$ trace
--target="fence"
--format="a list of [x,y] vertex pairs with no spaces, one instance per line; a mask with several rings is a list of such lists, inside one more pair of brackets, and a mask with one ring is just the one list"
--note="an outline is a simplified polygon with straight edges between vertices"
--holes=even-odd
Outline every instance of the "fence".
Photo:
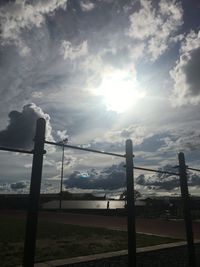
[[127,197],[127,220],[128,242],[128,266],[131,267],[136,266],[136,237],[135,216],[134,193],[134,169],[148,171],[163,173],[173,175],[178,175],[180,179],[181,196],[183,201],[185,226],[187,240],[188,262],[190,267],[196,267],[195,256],[195,250],[194,246],[192,222],[190,207],[190,203],[187,180],[187,169],[200,171],[199,170],[187,167],[185,161],[184,153],[182,152],[178,153],[179,169],[179,173],[150,169],[134,166],[133,161],[133,148],[131,140],[126,140],[125,149],[125,155],[107,152],[74,146],[61,143],[50,142],[45,140],[45,129],[46,123],[44,119],[40,118],[37,122],[34,143],[34,147],[33,151],[29,151],[23,150],[0,147],[0,150],[23,153],[33,154],[32,169],[29,199],[29,204],[27,213],[27,217],[25,237],[24,248],[23,267],[33,267],[34,265],[36,238],[39,202],[41,182],[43,162],[43,156],[46,152],[44,149],[45,144],[53,145],[95,153],[111,156],[120,157],[126,159],[126,165]]

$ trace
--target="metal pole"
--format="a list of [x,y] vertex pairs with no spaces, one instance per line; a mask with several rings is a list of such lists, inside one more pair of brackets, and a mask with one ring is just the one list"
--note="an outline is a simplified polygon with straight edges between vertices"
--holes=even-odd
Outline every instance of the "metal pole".
[[128,237],[128,267],[132,267],[134,266],[136,267],[136,237],[135,216],[135,209],[134,196],[133,167],[133,153],[132,142],[129,138],[129,140],[126,140],[126,167],[127,187],[127,217]]
[[182,152],[181,151],[178,155],[179,163],[180,183],[181,193],[183,204],[184,212],[184,216],[186,232],[187,241],[188,257],[189,267],[195,267],[196,265],[195,254],[195,250],[193,238],[193,230],[191,213],[190,204],[190,199],[188,190],[187,177],[185,161],[184,153]]
[[62,191],[63,185],[63,172],[64,158],[64,144],[62,147],[62,159],[61,172],[61,176],[60,191],[60,197],[59,208],[61,211],[62,205],[61,207],[62,201],[62,195],[63,189]]
[[37,120],[36,135],[34,141],[34,152],[32,165],[32,169],[30,189],[29,198],[27,218],[26,226],[25,239],[24,248],[23,267],[33,267],[34,265],[35,252],[36,240],[37,229],[38,213],[39,203],[40,191],[42,171],[43,159],[43,154],[45,153],[44,149],[45,133],[45,127],[46,123],[44,119],[41,118]]

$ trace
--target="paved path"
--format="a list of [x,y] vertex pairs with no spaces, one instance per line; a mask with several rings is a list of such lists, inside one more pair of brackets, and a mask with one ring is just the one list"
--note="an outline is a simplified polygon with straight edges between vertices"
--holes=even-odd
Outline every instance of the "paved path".
[[[46,212],[41,212],[40,216],[47,219],[62,222],[68,224],[72,224],[85,226],[98,227],[102,227],[110,229],[114,229],[126,231],[127,229],[127,221],[126,217],[105,216],[95,215],[80,214],[68,213],[60,213],[54,214]],[[158,235],[171,237],[175,238],[179,238],[183,239],[185,235],[185,230],[184,221],[171,221],[163,219],[152,219],[136,218],[136,231],[139,232]],[[194,222],[193,225],[194,235],[195,239],[200,239],[200,222]]]
[[[66,224],[71,224],[85,226],[97,227],[101,227],[111,229],[115,229],[125,231],[127,230],[127,221],[126,217],[108,216],[97,215],[79,214],[71,213],[49,212],[40,212],[39,217],[45,219],[50,220],[48,221],[62,222]],[[136,231],[138,232],[163,236],[166,236],[176,238],[181,238],[181,239],[185,238],[185,232],[184,221],[172,221],[161,219],[154,219],[136,218]],[[200,222],[194,222],[193,225],[194,235],[195,239],[200,240]],[[1,214],[5,214],[17,216],[25,216],[25,213],[20,211],[2,211]]]

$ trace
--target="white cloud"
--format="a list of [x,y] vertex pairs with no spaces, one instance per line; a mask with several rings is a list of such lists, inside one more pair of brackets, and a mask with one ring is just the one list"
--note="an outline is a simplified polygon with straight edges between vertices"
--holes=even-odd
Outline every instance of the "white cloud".
[[24,165],[24,169],[25,168],[31,169],[32,167],[32,163],[28,163]]
[[[129,36],[130,36],[136,39],[142,40],[149,37],[154,34],[158,23],[156,23],[155,12],[156,11],[152,9],[152,5],[150,1],[145,1],[141,0],[140,2],[141,4],[141,8],[138,12],[134,12],[130,17],[130,22],[131,24],[129,30]],[[154,20],[154,24],[153,22]]]
[[133,58],[133,60],[137,60],[142,57],[144,53],[145,47],[144,43],[139,43],[139,44],[132,46],[134,47],[129,47],[130,52],[131,54],[131,58]]
[[46,121],[46,130],[45,137],[46,135],[46,140],[50,141],[54,141],[54,139],[52,135],[52,127],[50,122],[50,118],[49,114],[45,113],[44,112],[41,108],[37,106],[33,103],[32,103],[29,105],[25,106],[26,109],[30,109],[34,110],[34,112],[38,114],[38,117],[41,117],[45,119]]
[[89,1],[85,0],[83,1],[81,1],[80,4],[82,11],[87,12],[88,12],[94,9],[95,8],[95,4]]
[[71,42],[64,40],[61,45],[61,55],[63,55],[64,59],[74,60],[80,57],[87,55],[88,51],[88,48],[87,41],[84,41],[80,44],[76,46],[72,46]]
[[120,133],[120,134],[123,139],[127,138],[125,139],[129,138],[133,140],[133,145],[141,145],[145,138],[151,137],[152,133],[150,133],[148,128],[144,126],[135,124],[137,125],[131,125],[126,128],[122,129]]
[[200,103],[200,77],[199,73],[200,65],[200,30],[197,34],[192,30],[185,38],[181,45],[180,52],[179,60],[177,60],[175,67],[171,70],[170,74],[174,82],[174,89],[173,94],[171,98],[172,105],[179,106],[184,105],[189,103],[195,105]]
[[66,8],[67,0],[59,0],[61,1],[53,0],[45,0],[41,1],[39,0],[34,2],[34,4],[26,3],[26,1],[22,1],[10,2],[0,8],[0,14],[1,32],[0,36],[3,41],[2,44],[14,43],[18,47],[21,54],[25,55],[30,52],[28,47],[23,40],[21,35],[24,30],[30,29],[34,27],[40,27],[45,20],[45,15],[50,14],[59,8]]
[[61,139],[59,140],[63,140],[67,138],[68,138],[67,130],[62,130],[64,131],[58,130],[57,132],[57,136]]
[[[141,42],[146,42],[146,52],[151,56],[151,60],[155,60],[167,50],[169,46],[172,41],[171,37],[175,36],[180,27],[183,23],[182,16],[183,18],[183,11],[180,3],[176,1],[172,1],[160,0],[157,9],[153,5],[153,1],[148,0],[140,0],[141,7],[139,11],[134,13],[129,17],[130,21],[130,25],[128,35],[132,38]],[[177,39],[173,39],[174,42]]]

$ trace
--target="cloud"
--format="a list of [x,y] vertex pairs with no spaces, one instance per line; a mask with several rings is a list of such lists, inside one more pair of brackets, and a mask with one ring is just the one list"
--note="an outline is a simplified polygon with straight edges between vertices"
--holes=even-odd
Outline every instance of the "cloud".
[[159,149],[166,144],[165,143],[165,138],[166,138],[170,135],[168,134],[170,133],[166,132],[155,133],[151,135],[144,137],[144,138],[141,144],[136,145],[134,148],[134,150],[139,151],[137,150],[141,151],[152,152],[160,151]]
[[[78,164],[79,160],[75,157],[71,155],[68,154],[69,155],[65,155],[68,153],[65,152],[64,157],[63,168],[64,166],[64,170],[65,174],[67,170],[68,171],[71,167],[73,167]],[[55,165],[57,170],[61,170],[62,162],[63,161],[58,161],[53,165]]]
[[[169,50],[164,61],[160,60],[154,63],[145,61],[149,58],[155,60],[176,42],[182,42],[181,47],[187,46],[184,50],[198,50],[196,36],[187,39],[188,43],[182,39],[184,30],[188,30],[195,18],[193,17],[188,26],[186,19],[194,11],[185,9],[184,24],[182,29],[183,13],[181,5],[182,1],[149,1],[119,1],[107,0],[103,1],[83,0],[78,1],[38,0],[34,1],[3,1],[0,10],[0,16],[2,29],[0,49],[1,63],[0,69],[1,77],[1,96],[0,141],[11,135],[13,125],[6,128],[8,121],[8,113],[12,110],[24,114],[21,108],[27,103],[33,102],[50,116],[54,134],[56,139],[69,137],[70,142],[75,145],[86,144],[92,148],[124,154],[125,139],[132,138],[134,145],[134,152],[136,161],[145,165],[161,164],[175,158],[175,151],[182,146],[188,150],[198,148],[198,107],[193,107],[183,113],[181,109],[173,111],[166,98],[171,82],[164,86],[168,71],[178,50],[176,45],[173,50]],[[104,97],[94,94],[95,88],[99,87],[109,67],[114,72],[121,70],[128,73],[135,68],[131,74],[140,84],[142,88],[148,88],[148,97],[142,101],[126,114],[118,114],[107,110]],[[79,153],[80,162],[77,155],[76,159],[66,159],[66,174],[72,172],[70,166],[77,170],[87,169],[88,165],[103,168],[109,164],[107,159],[98,159],[91,154],[91,160]],[[61,148],[57,148],[56,153],[44,161],[45,171],[44,176],[48,178],[60,173],[61,155]],[[196,132],[178,133],[181,119],[187,120],[186,127],[188,129],[188,121],[195,116],[197,120],[189,125],[189,129],[195,125]],[[177,128],[177,133],[163,134],[171,127]],[[194,77],[188,74],[186,82],[192,84]],[[2,165],[11,162],[2,156]],[[21,147],[25,146],[26,137],[19,142]],[[22,166],[30,167],[30,162],[22,161]],[[10,114],[13,122],[16,118],[15,112]],[[197,60],[197,52],[194,56],[191,51],[191,57]],[[14,173],[12,177],[26,177]],[[189,73],[185,65],[182,72]],[[19,170],[18,165],[13,171]],[[28,138],[33,140],[33,135]]]
[[9,192],[10,190],[10,185],[6,183],[2,183],[4,184],[0,184],[0,192],[7,192],[5,191]]
[[29,47],[27,46],[22,37],[23,32],[32,28],[35,27],[39,28],[45,20],[45,16],[52,14],[56,10],[60,8],[66,9],[67,0],[63,0],[59,1],[55,0],[38,0],[31,3],[26,1],[22,1],[8,2],[7,4],[0,8],[0,14],[1,32],[0,36],[4,44],[14,43],[18,47],[20,52],[25,55],[30,51]]
[[129,48],[124,46],[125,47],[119,47],[118,49],[114,49],[107,51],[106,51],[102,54],[102,58],[104,63],[107,63],[115,67],[115,68],[118,67],[122,69],[127,66],[131,59],[130,58],[130,53]]
[[[154,153],[154,156],[161,156],[161,152],[171,151],[178,152],[177,147],[174,146],[169,149],[168,145],[168,141],[173,137],[175,141],[175,134],[177,134],[176,139],[180,137],[180,133],[174,133],[165,128],[164,130],[162,129],[153,130],[147,126],[143,126],[139,124],[132,124],[127,127],[116,130],[107,131],[104,135],[104,142],[100,137],[96,138],[89,142],[90,148],[121,153],[123,154],[125,149],[125,139],[131,139],[133,143],[133,147],[134,153],[137,153],[137,157],[141,156],[141,152],[145,152],[146,154],[146,158],[150,157],[147,152],[151,152]],[[153,154],[150,158],[152,159]],[[168,148],[169,150],[167,150],[167,146]]]
[[[10,183],[1,183],[0,186],[0,192],[2,192],[7,194],[11,194],[15,193],[20,194],[29,194],[30,186],[30,181],[28,180],[24,180],[22,181]],[[60,184],[58,184],[53,181],[49,182],[51,181],[42,180],[41,185],[41,193],[58,193],[60,189]]]
[[[33,102],[44,108],[52,102],[55,102],[48,99],[52,92],[57,93],[63,89],[69,81],[69,73],[71,72],[70,63],[63,59],[60,53],[60,47],[62,40],[66,38],[64,32],[66,24],[59,25],[60,12],[66,14],[68,10],[64,10],[64,4],[68,1],[53,1],[53,0],[36,1],[8,1],[4,1],[0,8],[0,20],[2,20],[1,27],[0,46],[1,62],[0,66],[1,78],[1,99],[0,104],[2,109],[1,113],[0,124],[1,129],[5,127],[7,116],[10,110],[18,110],[27,103]],[[29,17],[27,9],[31,9],[34,14],[39,14],[42,16],[41,23],[37,22],[37,15],[33,15],[32,19]],[[27,55],[25,52],[23,57],[18,54],[25,50],[22,49],[26,46],[29,52]],[[16,47],[16,42],[21,43],[24,47]],[[36,18],[36,23],[33,19]],[[44,101],[46,105],[44,106]]]
[[96,138],[91,141],[90,142],[90,147],[94,149],[98,149],[108,151],[112,150],[113,151],[123,151],[124,153],[125,145],[125,140],[128,139],[132,139],[134,147],[139,145],[143,143],[144,139],[151,137],[152,135],[147,128],[147,127],[143,126],[139,124],[130,124],[129,126],[122,128],[118,127],[116,127],[120,129],[115,129],[104,132],[104,138],[103,142],[101,136]]
[[88,12],[94,9],[95,8],[95,4],[93,2],[86,0],[82,0],[84,1],[80,1],[80,6],[83,12]]
[[119,165],[113,165],[110,167],[108,167],[99,172],[94,169],[91,170],[86,172],[76,171],[73,172],[69,177],[69,178],[64,181],[66,188],[71,188],[92,189],[102,189],[115,190],[126,186],[126,180],[125,171],[124,166],[123,168],[124,163],[120,163]]
[[161,55],[168,49],[170,44],[176,40],[171,37],[175,37],[177,33],[183,23],[183,10],[180,2],[168,0],[160,0],[156,7],[154,1],[146,0],[140,0],[140,10],[135,12],[129,17],[130,21],[130,26],[128,31],[128,35],[135,40],[139,42],[146,42],[145,52],[150,56],[151,60],[155,60]]
[[88,51],[88,48],[87,41],[83,41],[82,43],[77,46],[72,46],[71,42],[64,40],[61,45],[61,55],[63,55],[64,59],[67,60],[67,59],[71,60],[71,61],[81,57],[87,55]]
[[120,133],[121,136],[124,140],[125,138],[127,139],[131,138],[133,140],[133,144],[136,145],[141,145],[144,140],[144,139],[149,137],[149,135],[151,135],[148,131],[148,129],[144,126],[135,124],[131,124],[133,125],[129,125],[127,128],[123,128]]
[[27,186],[28,185],[23,182],[17,182],[15,183],[10,184],[10,188],[13,190],[17,190],[26,188]]
[[62,130],[64,131],[58,130],[57,132],[57,136],[58,136],[60,140],[64,140],[68,138],[69,137],[67,133],[67,130]]
[[21,112],[14,110],[9,113],[9,123],[6,129],[1,131],[0,132],[0,145],[3,146],[7,147],[24,148],[29,148],[29,149],[33,147],[33,139],[35,135],[35,132],[36,122],[38,118],[45,118],[46,122],[46,139],[49,140],[53,140],[51,133],[52,129],[50,123],[50,117],[49,115],[44,113],[41,108],[32,103],[24,106]]
[[181,151],[189,152],[190,151],[198,151],[200,148],[200,134],[199,130],[190,130],[186,129],[188,130],[180,130],[176,132],[171,132],[171,134],[167,137],[163,139],[163,140],[165,144],[161,147],[160,147],[159,151],[165,152],[170,151],[178,152]]
[[[144,187],[150,188],[154,188],[154,190],[162,190],[171,191],[175,189],[180,187],[180,178],[177,174],[177,176],[168,174],[155,173],[155,174],[149,176],[145,176],[144,174],[139,175],[136,179],[136,184],[141,186]],[[196,174],[193,172],[188,171],[188,186],[193,186],[200,187],[200,177]],[[169,165],[165,165],[164,167],[158,169],[162,171],[177,172],[178,174],[178,169],[173,168],[173,166]]]
[[[177,176],[166,174],[156,173],[150,176],[146,176],[143,174],[137,177],[136,180],[136,184],[144,186],[146,186],[149,188],[153,188],[157,190],[159,189],[163,189],[169,191],[173,190],[173,189],[178,187],[180,184],[179,180],[179,176]],[[159,168],[159,170],[163,171],[176,172],[176,168],[175,170],[171,165],[167,165],[162,168]]]
[[200,77],[199,73],[200,65],[200,30],[197,34],[192,30],[185,38],[181,45],[180,52],[180,56],[176,63],[175,67],[170,72],[171,76],[174,81],[174,90],[171,99],[172,105],[179,106],[187,104],[192,104],[197,105],[200,101]]
[[[145,127],[141,125],[137,124],[132,124],[124,128],[116,127],[120,129],[115,129],[107,131],[101,132],[104,136],[104,140],[102,140],[102,136],[98,134],[98,137],[91,139],[87,145],[92,149],[94,149],[106,151],[115,152],[123,154],[125,149],[125,143],[126,139],[132,139],[134,148],[134,152],[136,150],[143,149],[143,142],[147,139],[151,138],[154,134],[153,134]],[[144,144],[146,148],[149,145],[145,143]],[[159,133],[158,136],[155,136],[155,139],[159,137]],[[149,146],[151,147],[154,146],[150,144]],[[156,142],[155,140],[154,145]],[[164,143],[163,140],[162,143]],[[159,144],[159,139],[158,142]]]
[[[75,171],[69,175],[69,178],[64,181],[66,188],[70,189],[77,188],[81,189],[106,190],[117,190],[126,187],[126,175],[123,161],[117,165],[113,165],[110,167],[104,168],[101,172],[94,169],[87,171]],[[180,180],[179,176],[173,175],[168,174],[156,173],[152,175],[142,173],[135,178],[135,187],[139,190],[145,194],[149,193],[144,190],[154,189],[155,193],[159,191],[166,191],[171,192],[175,189],[179,189],[180,185]],[[193,172],[188,172],[188,185],[194,187],[200,187],[200,177]],[[171,165],[168,164],[158,169],[158,170],[171,172],[178,173],[178,169],[176,169]]]

